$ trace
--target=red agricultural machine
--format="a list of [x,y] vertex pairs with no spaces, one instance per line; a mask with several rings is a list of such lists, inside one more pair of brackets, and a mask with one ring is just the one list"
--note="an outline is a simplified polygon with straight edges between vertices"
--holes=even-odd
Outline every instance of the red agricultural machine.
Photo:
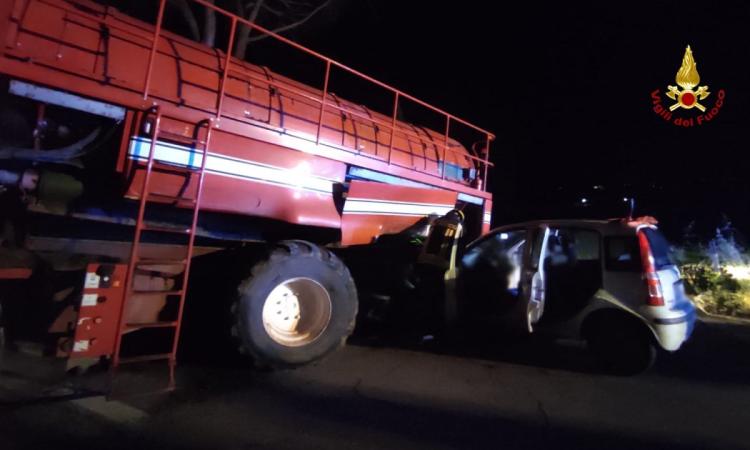
[[[316,360],[341,345],[352,331],[358,307],[357,291],[347,266],[329,249],[365,245],[408,228],[426,216],[461,210],[468,234],[477,236],[489,228],[492,200],[486,188],[492,134],[461,119],[202,0],[191,4],[215,11],[226,34],[224,49],[210,48],[166,29],[166,0],[154,1],[155,21],[140,21],[109,6],[86,0],[8,0],[0,3],[0,221],[0,297],[8,341],[40,341],[45,353],[66,358],[72,367],[106,359],[113,368],[136,361],[166,360],[173,378],[191,263],[202,255],[229,252],[246,259],[241,280],[207,279],[204,284],[232,284],[231,329],[242,350],[267,366],[292,367]],[[268,36],[320,66],[322,87],[317,89],[231,56],[233,41],[243,26]],[[393,111],[389,116],[335,95],[332,74],[340,72],[391,96]],[[438,131],[399,119],[399,107],[407,102],[440,118],[445,127]]]

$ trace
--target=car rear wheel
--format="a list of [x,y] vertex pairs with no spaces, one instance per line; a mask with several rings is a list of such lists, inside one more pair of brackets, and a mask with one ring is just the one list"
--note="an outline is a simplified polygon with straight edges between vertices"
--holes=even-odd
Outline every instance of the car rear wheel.
[[619,315],[611,315],[607,317],[602,317],[589,325],[585,334],[588,346],[602,368],[611,373],[619,375],[634,375],[645,371],[652,367],[656,358],[656,348],[647,328],[636,319]]

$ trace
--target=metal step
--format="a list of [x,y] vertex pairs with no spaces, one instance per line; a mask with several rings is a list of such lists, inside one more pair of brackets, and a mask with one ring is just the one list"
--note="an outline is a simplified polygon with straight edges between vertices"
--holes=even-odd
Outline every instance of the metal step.
[[138,266],[166,265],[185,265],[188,261],[185,259],[157,259],[141,258],[135,263],[137,267]]
[[167,139],[179,141],[201,146],[205,146],[207,143],[199,138],[195,138],[172,132],[160,130],[157,135],[157,139],[162,137]]
[[171,360],[174,358],[172,353],[166,353],[162,354],[142,355],[119,358],[119,364],[127,364],[132,363],[152,361],[165,360]]
[[193,198],[181,197],[177,196],[173,196],[162,194],[149,193],[148,195],[150,200],[160,200],[178,203],[185,203],[191,205],[195,205],[197,201]]
[[182,295],[184,290],[133,290],[131,293],[141,295],[167,295],[169,296]]
[[184,166],[179,165],[175,165],[158,161],[154,161],[152,170],[160,171],[165,172],[172,172],[184,174],[193,174],[198,173],[201,171],[200,167]]
[[178,322],[174,321],[166,321],[162,322],[158,322],[136,323],[128,323],[124,326],[126,330],[134,330],[146,328],[173,328],[177,326]]
[[[154,160],[152,164],[152,171],[155,171],[165,173],[170,173],[186,175],[191,175],[196,174],[201,172],[201,167],[193,167],[177,165],[158,161],[159,160]],[[138,161],[138,164],[143,167],[145,171],[147,166],[147,161]]]
[[141,227],[143,231],[159,232],[166,233],[183,234],[187,234],[185,235],[191,234],[191,230],[188,228],[180,228],[169,226],[145,224]]

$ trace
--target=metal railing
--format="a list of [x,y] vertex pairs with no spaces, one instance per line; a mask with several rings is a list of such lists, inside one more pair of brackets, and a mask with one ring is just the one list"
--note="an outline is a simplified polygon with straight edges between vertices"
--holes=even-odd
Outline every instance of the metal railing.
[[[445,171],[448,151],[470,159],[474,164],[478,164],[482,173],[482,190],[486,190],[488,173],[488,169],[492,164],[489,160],[491,142],[495,137],[492,133],[458,117],[393,87],[275,33],[204,0],[189,0],[228,18],[230,22],[228,42],[224,57],[221,79],[217,96],[216,113],[217,123],[222,116],[226,82],[229,75],[235,37],[238,24],[249,27],[251,31],[259,32],[317,59],[325,63],[325,70],[322,94],[320,98],[290,86],[284,86],[278,81],[265,80],[271,87],[292,92],[320,104],[315,139],[315,144],[320,144],[325,109],[330,108],[367,120],[385,128],[390,131],[387,162],[391,163],[397,125],[399,102],[406,99],[442,116],[445,121],[445,130],[443,142],[432,142],[442,147],[442,159],[441,178],[445,180]],[[330,75],[333,66],[388,91],[394,96],[393,108],[390,122],[356,112],[334,103],[328,102]],[[484,136],[485,146],[484,153],[480,156],[450,148],[450,132],[452,123],[458,123]],[[150,51],[143,91],[144,100],[149,97],[152,74],[162,29],[167,0],[159,0],[157,16],[153,40]],[[401,128],[398,133],[416,138],[421,141],[423,137]],[[254,78],[251,74],[247,73],[250,78]]]

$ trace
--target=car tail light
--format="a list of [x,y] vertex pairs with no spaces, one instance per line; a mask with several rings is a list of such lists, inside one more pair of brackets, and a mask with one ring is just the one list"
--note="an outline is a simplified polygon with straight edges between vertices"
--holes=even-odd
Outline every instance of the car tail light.
[[647,304],[651,306],[664,306],[664,299],[660,281],[655,266],[654,261],[649,242],[646,235],[643,231],[638,231],[639,244],[642,262],[642,266],[648,290]]

